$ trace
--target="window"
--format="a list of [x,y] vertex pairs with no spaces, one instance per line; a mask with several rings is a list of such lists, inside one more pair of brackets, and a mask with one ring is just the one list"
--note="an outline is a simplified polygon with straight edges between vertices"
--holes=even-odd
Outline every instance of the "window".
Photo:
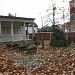
[[18,34],[21,34],[21,27],[18,27]]
[[2,29],[2,34],[6,33],[5,32],[4,26]]
[[16,34],[18,34],[18,27],[14,27],[13,29],[13,33]]
[[2,34],[10,34],[11,32],[11,28],[9,27],[2,27]]
[[7,34],[10,34],[11,32],[11,28],[9,27],[7,27]]
[[[3,27],[1,28],[2,30],[2,34],[11,34],[11,27]],[[16,34],[20,34],[21,32],[21,28],[17,27],[14,27],[13,29],[13,33]]]

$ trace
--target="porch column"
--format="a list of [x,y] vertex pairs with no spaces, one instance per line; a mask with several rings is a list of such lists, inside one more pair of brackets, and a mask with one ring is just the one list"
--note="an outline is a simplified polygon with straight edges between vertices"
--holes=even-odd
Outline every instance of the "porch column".
[[25,25],[25,23],[24,21],[23,28],[23,39],[25,42],[26,36]]
[[1,27],[1,20],[0,22],[0,42],[2,42],[2,38]]
[[11,22],[11,41],[14,42],[13,35],[13,22]]
[[32,31],[33,37],[34,35],[34,24],[33,22]]
[[27,26],[27,39],[29,39],[29,35],[28,28],[28,24]]

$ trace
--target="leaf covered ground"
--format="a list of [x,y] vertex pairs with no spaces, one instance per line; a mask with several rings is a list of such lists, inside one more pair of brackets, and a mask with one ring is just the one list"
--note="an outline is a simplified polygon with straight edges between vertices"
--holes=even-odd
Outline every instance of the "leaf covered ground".
[[38,44],[37,48],[37,52],[33,54],[26,54],[26,52],[24,51],[12,50],[8,48],[7,48],[5,44],[0,44],[0,73],[3,75],[37,75],[35,74],[42,75],[62,75],[64,73],[65,73],[64,75],[71,75],[71,72],[74,71],[75,71],[75,44],[71,44],[71,45],[67,47],[63,47],[55,48],[57,47],[52,47],[49,45],[49,41],[46,41],[45,44],[45,49],[42,49],[40,44],[39,46]]

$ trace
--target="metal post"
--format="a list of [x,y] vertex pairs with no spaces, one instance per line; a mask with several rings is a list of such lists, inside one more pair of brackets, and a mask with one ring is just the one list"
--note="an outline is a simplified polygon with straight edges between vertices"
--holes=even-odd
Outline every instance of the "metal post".
[[42,49],[44,49],[44,41],[43,36],[41,40],[42,45]]

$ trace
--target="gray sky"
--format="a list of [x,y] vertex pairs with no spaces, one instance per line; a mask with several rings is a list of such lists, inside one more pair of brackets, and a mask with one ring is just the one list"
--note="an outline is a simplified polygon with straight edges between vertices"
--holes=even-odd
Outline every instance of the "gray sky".
[[[20,17],[25,17],[32,18],[36,18],[35,22],[38,24],[38,27],[41,27],[41,15],[38,13],[42,13],[47,9],[51,2],[51,0],[0,0],[0,15],[3,15],[7,16],[9,12],[10,13],[13,15],[15,15],[15,12],[17,16]],[[61,4],[61,1],[63,0],[58,0],[56,1],[60,7]],[[70,0],[65,0],[68,1]]]

